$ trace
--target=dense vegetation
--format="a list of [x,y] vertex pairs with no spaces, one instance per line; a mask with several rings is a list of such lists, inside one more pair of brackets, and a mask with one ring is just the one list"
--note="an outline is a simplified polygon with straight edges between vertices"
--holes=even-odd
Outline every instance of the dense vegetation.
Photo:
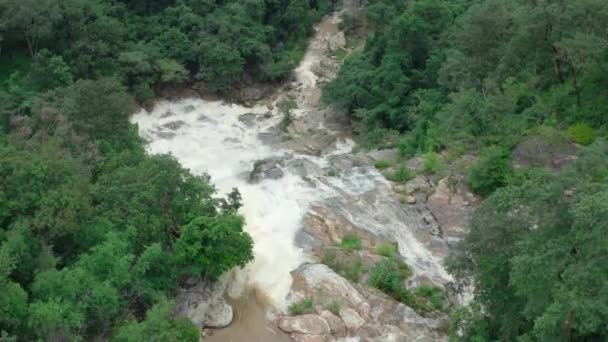
[[[474,296],[471,305],[457,312],[452,330],[454,339],[472,341],[601,341],[608,339],[608,291],[608,228],[606,224],[608,217],[608,143],[604,139],[608,122],[608,3],[604,0],[559,1],[502,0],[371,0],[364,21],[371,34],[365,46],[347,58],[336,79],[325,88],[323,97],[327,103],[342,109],[352,117],[364,147],[398,147],[403,158],[424,153],[427,172],[438,168],[438,155],[451,156],[467,153],[479,156],[479,160],[465,172],[471,189],[487,198],[473,219],[470,233],[450,263],[460,285],[473,284]],[[578,160],[566,167],[550,164],[554,152],[578,155]],[[514,148],[528,161],[523,169],[513,169],[511,160]]]
[[226,91],[246,79],[273,81],[286,76],[298,61],[313,21],[330,9],[334,1],[324,0],[299,1],[251,0],[244,1],[168,0],[161,1],[123,0],[0,0],[0,293],[0,340],[93,340],[97,338],[121,341],[198,341],[198,330],[187,320],[173,318],[171,298],[182,282],[191,277],[214,279],[233,267],[243,266],[252,259],[252,240],[243,230],[243,218],[236,213],[241,201],[237,190],[221,200],[207,176],[194,176],[171,156],[148,156],[128,116],[135,106],[132,95],[139,100],[150,98],[158,87],[201,81],[212,91]]
[[547,125],[562,130],[572,125],[580,143],[590,143],[588,134],[605,131],[608,101],[608,43],[605,23],[608,18],[608,4],[602,0],[563,1],[433,0],[400,1],[396,0],[377,0],[368,7],[367,22],[375,31],[362,51],[355,52],[345,62],[337,79],[326,87],[324,97],[327,102],[345,109],[358,123],[364,145],[396,144],[396,136],[401,135],[400,149],[404,155],[448,148],[478,148],[484,145],[499,144],[509,147],[538,125]]

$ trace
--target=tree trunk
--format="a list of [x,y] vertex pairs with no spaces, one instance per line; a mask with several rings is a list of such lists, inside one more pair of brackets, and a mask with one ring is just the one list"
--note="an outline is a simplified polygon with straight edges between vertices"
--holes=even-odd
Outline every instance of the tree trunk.
[[562,69],[562,65],[561,60],[559,56],[559,51],[556,47],[552,45],[553,58],[554,64],[554,68],[558,81],[562,84],[564,83],[564,79]]

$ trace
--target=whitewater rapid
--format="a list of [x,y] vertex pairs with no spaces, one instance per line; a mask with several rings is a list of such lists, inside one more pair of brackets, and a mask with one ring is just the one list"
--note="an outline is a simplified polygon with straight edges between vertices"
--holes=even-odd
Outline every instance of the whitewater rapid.
[[[330,176],[332,158],[350,154],[355,143],[346,138],[339,138],[320,156],[300,154],[263,142],[260,135],[275,134],[283,117],[275,110],[270,110],[287,94],[280,94],[273,106],[258,106],[250,108],[225,102],[194,99],[158,102],[151,111],[142,110],[132,116],[132,122],[138,125],[140,134],[148,142],[147,149],[150,154],[170,154],[176,157],[182,165],[196,175],[209,174],[221,197],[236,187],[241,192],[243,206],[240,210],[246,221],[246,230],[254,239],[254,261],[242,270],[236,270],[227,292],[232,296],[238,296],[244,289],[253,289],[262,293],[274,308],[283,311],[287,308],[287,299],[292,283],[290,272],[312,259],[296,245],[296,237],[302,226],[302,219],[312,206],[319,204],[332,206],[361,228],[398,242],[400,253],[416,272],[435,278],[449,279],[439,261],[416,240],[396,200],[392,202],[394,215],[378,218],[378,213],[386,206],[378,201],[366,204],[356,199],[373,190],[391,192],[388,182],[370,165],[358,167],[337,177]],[[318,110],[319,81],[313,70],[327,53],[326,35],[338,30],[338,14],[326,19],[311,42],[308,50],[295,74],[299,89],[293,96],[300,107],[295,112],[296,118],[304,118]],[[289,161],[304,161],[317,170],[304,178],[293,168],[282,165],[283,176],[277,179],[264,179],[258,183],[248,182],[256,161],[280,156]],[[315,129],[324,129],[320,119]]]

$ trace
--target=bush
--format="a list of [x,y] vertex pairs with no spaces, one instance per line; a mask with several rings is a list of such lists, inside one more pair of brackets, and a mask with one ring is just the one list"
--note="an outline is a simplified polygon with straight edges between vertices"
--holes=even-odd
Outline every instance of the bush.
[[424,171],[431,174],[438,174],[444,171],[446,167],[445,163],[443,162],[438,154],[434,152],[430,152],[425,155],[423,162]]
[[342,305],[339,301],[335,300],[334,300],[327,306],[327,310],[328,310],[333,313],[333,314],[338,316],[339,314],[340,308],[341,310]]
[[394,182],[403,183],[408,181],[415,177],[415,173],[408,168],[408,167],[404,165],[400,165],[399,169],[396,171],[387,175],[386,176],[387,179]]
[[375,161],[374,165],[376,169],[382,170],[387,168],[391,166],[391,162],[386,160],[381,159],[376,161]]
[[361,241],[359,237],[355,234],[346,234],[342,239],[340,246],[343,249],[349,251],[357,250],[361,249]]
[[353,257],[350,257],[344,262],[339,261],[336,254],[336,251],[331,249],[325,251],[321,262],[331,268],[337,273],[343,277],[354,283],[358,282],[362,275],[366,270],[363,264],[361,257],[357,255]]
[[444,302],[442,293],[440,289],[436,287],[428,285],[421,285],[416,289],[415,293],[417,296],[426,300],[434,310],[439,310],[443,308]]
[[289,313],[293,315],[299,315],[313,312],[314,303],[313,302],[312,298],[307,298],[303,300],[295,303],[292,303],[288,308]]
[[376,248],[376,253],[383,256],[391,258],[395,256],[397,253],[397,244],[386,242],[379,244]]
[[510,155],[507,151],[502,148],[493,146],[485,149],[481,152],[480,160],[471,168],[469,178],[469,185],[473,191],[487,197],[497,189],[506,185],[509,178],[512,174]]
[[583,145],[589,145],[595,140],[594,131],[592,127],[585,123],[578,123],[568,128],[568,133],[572,141],[578,144]]

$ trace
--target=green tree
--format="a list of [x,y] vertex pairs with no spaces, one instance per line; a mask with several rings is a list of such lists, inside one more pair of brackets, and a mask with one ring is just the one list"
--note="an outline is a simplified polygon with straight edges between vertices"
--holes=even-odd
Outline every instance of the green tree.
[[182,274],[193,276],[203,275],[212,279],[216,279],[223,273],[237,266],[243,267],[253,259],[252,248],[253,242],[250,236],[243,231],[244,218],[232,212],[218,217],[199,217],[181,229],[181,235],[175,245],[175,253],[176,263],[180,266]]

